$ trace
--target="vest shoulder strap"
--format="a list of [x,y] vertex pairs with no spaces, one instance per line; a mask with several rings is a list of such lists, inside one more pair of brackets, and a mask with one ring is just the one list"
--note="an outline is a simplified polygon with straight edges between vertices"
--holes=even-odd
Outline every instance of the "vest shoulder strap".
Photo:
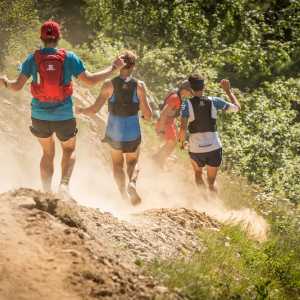
[[35,62],[37,65],[38,67],[42,59],[41,56],[41,50],[36,50],[34,53],[34,58]]
[[[53,54],[56,56],[56,59],[60,59],[63,63],[67,55],[67,51],[66,50],[62,48],[63,49],[58,49],[56,53]],[[34,58],[37,65],[38,65],[42,62],[43,58],[43,55],[41,49],[39,49],[34,52]]]
[[123,84],[127,84],[130,85],[131,89],[137,88],[138,80],[134,78],[132,78],[127,82],[124,80],[119,76],[116,77],[111,80],[111,81],[113,85],[114,91],[116,91],[121,88]]

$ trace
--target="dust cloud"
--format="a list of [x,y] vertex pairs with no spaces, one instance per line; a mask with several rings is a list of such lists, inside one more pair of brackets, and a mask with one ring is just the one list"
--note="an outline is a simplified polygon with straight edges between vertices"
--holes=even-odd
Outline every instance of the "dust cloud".
[[[101,144],[101,133],[98,128],[103,128],[103,122],[99,125],[97,120],[78,120],[80,131],[78,137],[76,165],[70,186],[71,195],[81,204],[110,212],[118,218],[129,219],[130,214],[154,208],[179,208],[183,207],[205,212],[210,216],[223,223],[239,224],[253,237],[260,240],[266,239],[268,228],[266,221],[253,210],[249,208],[230,209],[226,208],[222,200],[212,196],[206,191],[200,190],[193,184],[191,171],[189,167],[178,169],[179,161],[172,165],[169,171],[163,172],[157,169],[153,164],[144,146],[142,146],[142,152],[140,160],[140,174],[138,184],[138,189],[143,199],[143,203],[137,207],[133,207],[122,199],[117,190],[111,171],[109,154],[105,145]],[[39,168],[39,162],[41,155],[41,151],[37,141],[31,134],[28,128],[30,124],[30,102],[23,99],[30,99],[30,95],[26,94],[21,97],[15,97],[11,95],[4,95],[0,100],[4,103],[0,113],[0,140],[1,144],[0,155],[1,168],[0,173],[1,178],[0,187],[0,193],[20,187],[26,187],[40,189]],[[52,188],[56,191],[60,180],[60,163],[61,153],[60,144],[56,141],[55,171]]]
[[124,200],[120,197],[113,179],[112,171],[108,163],[109,158],[107,153],[103,153],[106,157],[106,162],[104,163],[98,160],[89,159],[82,159],[88,155],[78,154],[82,157],[77,162],[77,167],[72,182],[72,192],[74,196],[81,204],[99,208],[110,212],[120,218],[130,221],[130,214],[157,208],[183,208],[194,209],[200,212],[204,212],[215,219],[224,224],[239,225],[253,238],[262,241],[267,240],[268,224],[263,217],[259,215],[256,211],[250,208],[244,207],[237,209],[231,209],[227,208],[221,198],[214,195],[205,190],[197,188],[192,181],[192,173],[189,167],[185,172],[177,170],[175,164],[168,172],[163,172],[156,167],[142,148],[142,153],[139,166],[140,170],[139,178],[137,186],[139,192],[143,199],[142,205],[133,208],[130,203]]

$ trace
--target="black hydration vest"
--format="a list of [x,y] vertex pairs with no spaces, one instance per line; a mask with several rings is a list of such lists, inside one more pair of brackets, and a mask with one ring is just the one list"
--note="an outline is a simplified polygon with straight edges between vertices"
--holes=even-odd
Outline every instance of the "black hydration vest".
[[112,82],[114,91],[113,93],[114,101],[109,100],[108,107],[109,112],[114,115],[126,117],[127,116],[132,116],[137,114],[139,110],[139,103],[134,103],[134,96],[137,92],[137,80],[132,78],[127,82],[118,76],[113,79]]
[[195,117],[194,121],[190,122],[188,126],[189,132],[193,134],[193,133],[212,132],[217,132],[216,119],[212,118],[212,106],[213,104],[211,100],[204,96],[200,97],[194,96],[190,101],[192,105],[194,113],[194,117]]

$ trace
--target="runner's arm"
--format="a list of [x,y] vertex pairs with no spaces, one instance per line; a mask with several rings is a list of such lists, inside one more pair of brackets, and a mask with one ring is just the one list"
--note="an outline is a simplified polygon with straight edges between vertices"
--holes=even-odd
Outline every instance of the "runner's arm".
[[85,71],[78,75],[78,79],[85,83],[89,85],[94,85],[107,79],[116,71],[120,70],[125,64],[122,58],[118,57],[113,63],[111,66],[101,71],[96,73],[92,73],[88,71]]
[[140,103],[140,107],[142,114],[143,118],[148,121],[151,120],[152,114],[152,110],[146,96],[146,88],[144,83],[142,82],[138,82],[137,91],[137,95],[139,99]]
[[172,106],[167,103],[162,110],[160,114],[160,117],[157,123],[157,131],[160,131],[157,133],[163,132],[164,130],[166,121],[168,117],[169,116],[173,113],[174,109]]
[[180,126],[178,140],[181,147],[182,149],[184,146],[184,144],[186,140],[186,134],[188,123],[188,118],[181,116],[180,121]]
[[14,80],[10,80],[5,76],[0,77],[1,85],[13,91],[19,91],[23,88],[25,84],[28,79],[29,78],[22,73],[20,73],[17,79]]
[[187,101],[185,101],[182,105],[180,115],[180,126],[178,139],[180,146],[183,150],[184,147],[184,144],[186,140],[186,134],[188,126],[189,120],[189,106]]
[[220,83],[221,86],[224,91],[229,98],[233,105],[234,104],[237,108],[237,110],[238,112],[241,108],[240,104],[236,97],[231,89],[230,81],[225,79],[222,79]]
[[103,106],[109,97],[112,95],[113,89],[111,81],[108,81],[104,83],[100,91],[99,95],[95,101],[91,106],[85,108],[77,107],[75,108],[75,112],[78,114],[84,114],[90,116],[91,116],[95,114],[100,111],[100,110]]

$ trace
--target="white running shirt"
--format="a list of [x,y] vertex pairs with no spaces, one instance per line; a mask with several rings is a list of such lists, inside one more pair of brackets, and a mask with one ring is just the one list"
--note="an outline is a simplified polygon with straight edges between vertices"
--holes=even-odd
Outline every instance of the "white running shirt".
[[[193,153],[204,153],[211,152],[215,150],[220,149],[222,146],[218,133],[219,132],[202,132],[200,133],[196,133],[190,134],[189,141],[189,151]],[[217,111],[238,112],[239,108],[234,104],[228,102],[221,98],[217,97],[208,97],[208,99],[212,101],[212,105],[211,116],[213,119],[217,119]],[[183,118],[187,118],[189,123],[195,120],[193,108],[189,99],[183,103],[181,111],[181,115]]]

